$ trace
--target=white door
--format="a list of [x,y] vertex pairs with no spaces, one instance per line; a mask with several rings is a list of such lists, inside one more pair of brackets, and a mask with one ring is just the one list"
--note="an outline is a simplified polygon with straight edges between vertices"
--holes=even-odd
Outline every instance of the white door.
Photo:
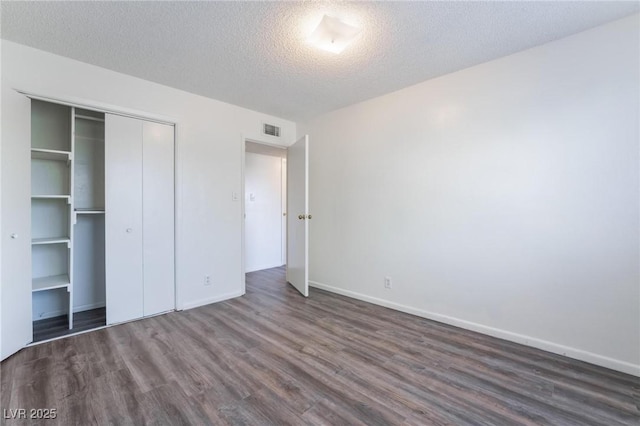
[[105,115],[105,260],[107,325],[143,317],[143,212],[142,208],[143,196],[142,192],[143,136],[143,122],[136,119],[109,114]]
[[144,280],[143,295],[144,302],[143,315],[148,316],[175,309],[174,270],[174,126],[144,121],[143,126],[143,183],[143,269]]
[[287,281],[297,289],[303,296],[308,297],[308,226],[310,217],[308,209],[308,135],[306,135],[288,148],[287,165],[287,255],[287,264],[286,273]]
[[0,169],[1,177],[1,215],[0,232],[1,236],[0,313],[0,358],[4,359],[21,349],[32,340],[31,243],[30,230],[31,226],[30,169],[31,126],[30,99],[13,90],[5,90],[2,95],[3,114],[2,140]]

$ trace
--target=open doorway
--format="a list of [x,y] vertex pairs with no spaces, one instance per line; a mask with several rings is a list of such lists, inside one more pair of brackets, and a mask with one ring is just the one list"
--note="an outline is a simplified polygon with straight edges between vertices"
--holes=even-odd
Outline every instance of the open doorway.
[[287,148],[267,145],[245,140],[244,169],[244,273],[284,266],[287,258],[286,245],[286,206],[287,200],[286,175],[287,171],[286,162]]

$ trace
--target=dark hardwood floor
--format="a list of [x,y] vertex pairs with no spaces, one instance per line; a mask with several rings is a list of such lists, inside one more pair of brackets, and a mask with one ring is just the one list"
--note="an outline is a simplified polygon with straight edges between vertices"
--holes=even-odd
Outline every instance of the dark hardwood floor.
[[[510,425],[514,424],[591,425],[640,425],[640,379],[617,372],[314,289],[306,300],[285,283],[282,268],[247,274],[247,294],[243,297],[183,312],[172,313],[70,337],[24,349],[1,364],[2,409],[56,408],[58,418],[41,423],[65,425],[114,424],[243,424],[250,425],[319,424]],[[8,424],[32,424],[33,420],[2,420]]]
[[35,321],[33,322],[33,341],[38,342],[66,335],[101,327],[106,325],[106,308],[98,308],[76,313],[73,316],[73,329],[68,329],[68,319],[67,315]]

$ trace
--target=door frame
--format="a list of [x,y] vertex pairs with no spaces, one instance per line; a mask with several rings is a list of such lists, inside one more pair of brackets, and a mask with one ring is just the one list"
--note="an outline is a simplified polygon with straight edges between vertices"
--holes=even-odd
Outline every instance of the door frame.
[[[245,239],[246,235],[245,222],[245,210],[246,206],[245,197],[245,182],[246,142],[250,142],[256,144],[263,145],[268,147],[280,149],[286,152],[288,148],[288,146],[271,143],[247,137],[241,134],[241,181],[239,198],[240,204],[241,234],[241,266],[240,275],[242,286],[242,295],[246,294],[246,248]],[[281,252],[286,244],[287,244],[286,239],[283,239],[281,247]],[[282,221],[284,231],[280,233],[282,234],[286,231],[286,221]]]

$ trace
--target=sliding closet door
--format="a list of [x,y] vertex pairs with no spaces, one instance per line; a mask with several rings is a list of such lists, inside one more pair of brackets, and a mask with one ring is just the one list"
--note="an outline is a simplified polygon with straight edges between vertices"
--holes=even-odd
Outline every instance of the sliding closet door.
[[142,142],[143,122],[139,120],[105,113],[105,261],[107,325],[143,317],[143,219],[142,172],[143,150]]
[[144,300],[144,315],[147,316],[175,309],[174,270],[174,127],[167,125],[150,122],[144,122],[143,129],[143,228]]

